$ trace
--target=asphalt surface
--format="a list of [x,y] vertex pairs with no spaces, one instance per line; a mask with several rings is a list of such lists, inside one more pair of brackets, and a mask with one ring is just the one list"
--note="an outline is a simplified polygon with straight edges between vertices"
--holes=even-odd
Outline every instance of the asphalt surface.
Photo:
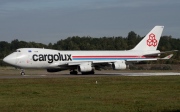
[[136,71],[135,72],[129,71],[121,71],[107,70],[99,71],[95,71],[95,74],[85,75],[77,74],[79,75],[71,75],[70,76],[69,71],[65,71],[53,73],[49,73],[45,71],[47,70],[29,70],[25,71],[26,75],[22,76],[20,74],[20,70],[14,69],[9,69],[11,70],[2,69],[4,70],[0,70],[0,79],[9,79],[26,78],[52,78],[69,77],[103,77],[107,76],[105,77],[112,76],[161,76],[180,75],[180,72],[150,72],[146,71],[148,72]]

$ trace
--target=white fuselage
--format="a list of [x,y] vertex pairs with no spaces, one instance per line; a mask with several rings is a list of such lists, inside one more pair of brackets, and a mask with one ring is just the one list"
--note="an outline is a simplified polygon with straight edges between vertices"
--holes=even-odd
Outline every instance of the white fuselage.
[[94,63],[105,62],[115,62],[120,60],[131,61],[153,60],[155,59],[156,61],[156,58],[152,57],[146,57],[142,55],[154,52],[152,53],[157,53],[160,51],[147,51],[135,51],[131,50],[125,51],[61,51],[48,49],[34,48],[21,48],[23,49],[18,49],[17,52],[15,52],[11,54],[7,57],[9,61],[9,63],[15,66],[22,68],[50,68],[59,67],[62,65],[71,64],[81,62],[90,62]]

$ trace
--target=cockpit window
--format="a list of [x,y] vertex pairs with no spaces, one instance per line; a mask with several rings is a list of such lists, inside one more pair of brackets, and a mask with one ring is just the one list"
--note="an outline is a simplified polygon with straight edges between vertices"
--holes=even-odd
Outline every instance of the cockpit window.
[[22,52],[20,50],[16,50],[16,52]]

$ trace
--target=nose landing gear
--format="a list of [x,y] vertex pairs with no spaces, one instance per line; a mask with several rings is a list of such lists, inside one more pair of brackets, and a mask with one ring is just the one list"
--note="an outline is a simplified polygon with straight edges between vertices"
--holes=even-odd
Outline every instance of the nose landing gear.
[[21,74],[23,77],[25,74],[24,69],[21,69],[20,75]]

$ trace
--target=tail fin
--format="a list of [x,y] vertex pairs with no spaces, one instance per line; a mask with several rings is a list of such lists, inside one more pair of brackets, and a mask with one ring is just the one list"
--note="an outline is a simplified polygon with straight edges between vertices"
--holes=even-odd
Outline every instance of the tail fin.
[[155,26],[141,41],[131,50],[142,50],[146,51],[144,50],[148,51],[146,50],[152,50],[150,51],[155,50],[156,50],[159,43],[160,38],[163,30],[164,26]]

